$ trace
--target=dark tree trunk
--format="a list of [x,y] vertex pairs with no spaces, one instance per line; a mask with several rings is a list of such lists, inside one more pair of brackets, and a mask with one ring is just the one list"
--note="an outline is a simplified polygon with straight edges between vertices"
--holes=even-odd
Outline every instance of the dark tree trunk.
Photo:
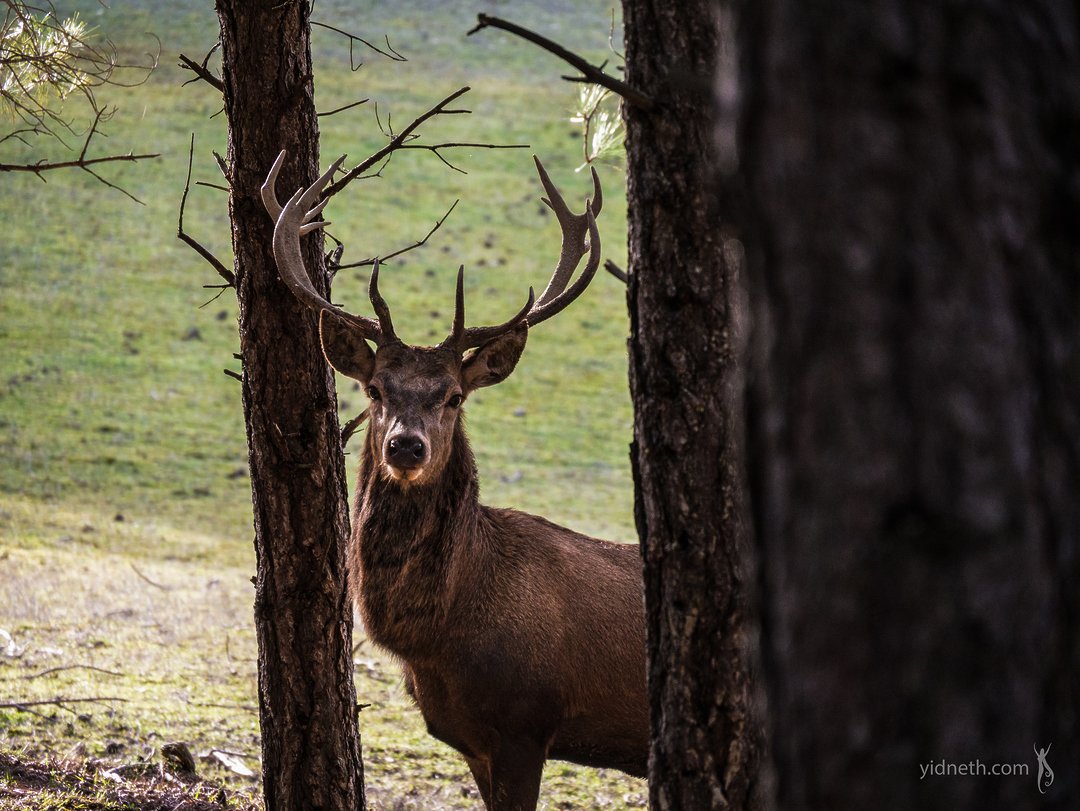
[[[336,413],[334,379],[320,351],[315,317],[296,300],[277,274],[271,247],[273,224],[262,205],[258,191],[279,149],[290,153],[279,180],[279,196],[288,197],[298,186],[310,184],[318,175],[318,130],[313,98],[307,3],[254,3],[241,0],[217,0],[221,26],[225,109],[229,120],[230,201],[243,369],[243,392],[253,496],[257,571],[255,616],[259,649],[259,686],[265,796],[267,809],[356,809],[365,807],[351,655],[351,607],[346,588],[345,546],[348,524],[345,471]],[[305,260],[325,294],[326,277],[319,238],[304,239]]]
[[636,521],[644,555],[651,715],[650,796],[656,809],[748,808],[756,804],[755,782],[761,744],[752,709],[745,530],[742,490],[740,378],[737,361],[737,259],[724,240],[732,212],[716,194],[719,150],[714,147],[714,85],[721,40],[713,3],[708,0],[624,0],[626,80],[659,102],[655,111],[626,107],[631,334],[630,379],[635,415],[632,461],[636,487]]
[[[1034,0],[817,2],[768,0],[743,5],[743,155],[749,199],[753,315],[749,460],[763,592],[763,648],[780,807],[854,809],[1074,807],[1080,793],[1080,577],[1080,23],[1075,5]],[[1025,776],[921,776],[921,763],[1028,764]],[[1034,747],[1047,748],[1056,781],[1040,795]]]

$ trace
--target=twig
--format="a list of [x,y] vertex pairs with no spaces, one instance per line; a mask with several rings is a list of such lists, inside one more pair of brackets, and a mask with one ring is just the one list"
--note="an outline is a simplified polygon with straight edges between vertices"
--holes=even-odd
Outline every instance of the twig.
[[229,182],[229,168],[227,162],[224,157],[219,154],[216,150],[212,150],[212,154],[218,166],[219,170],[225,179]]
[[225,634],[225,649],[226,657],[229,662],[237,662],[254,663],[258,660],[254,658],[248,658],[234,657],[231,652],[230,647],[230,638],[228,633]]
[[164,591],[172,591],[171,587],[160,584],[152,580],[139,570],[133,563],[129,563],[131,569],[135,572],[138,577],[154,587]]
[[625,55],[617,50],[616,49],[614,44],[615,30],[615,9],[611,8],[611,21],[608,40],[609,50],[618,57],[625,63]]
[[202,304],[200,305],[198,309],[203,309],[215,301],[227,290],[233,288],[233,285],[225,284],[221,284],[217,285],[202,285],[203,289],[218,289],[219,292]]
[[333,196],[339,192],[354,179],[362,174],[376,164],[411,140],[413,132],[423,123],[434,116],[442,114],[462,114],[470,111],[457,109],[447,109],[448,105],[470,90],[470,86],[465,86],[454,92],[419,116],[392,138],[390,142],[349,171],[340,179],[330,185],[323,193],[324,198]]
[[137,155],[129,152],[125,155],[114,155],[96,158],[87,158],[86,154],[94,135],[98,133],[98,127],[103,118],[107,118],[106,108],[101,108],[96,111],[95,118],[88,132],[79,155],[75,160],[53,162],[41,160],[31,164],[0,164],[0,172],[31,172],[44,181],[43,172],[67,168],[78,168],[82,169],[106,186],[118,191],[139,204],[143,202],[124,189],[104,179],[88,167],[100,164],[120,161],[133,162],[161,157],[159,153]]
[[582,72],[586,80],[605,87],[623,97],[628,103],[647,111],[654,109],[656,103],[651,97],[620,80],[605,73],[601,67],[593,66],[578,54],[572,52],[555,42],[533,31],[503,19],[483,14],[478,14],[478,24],[466,34],[471,35],[487,27],[499,28],[533,43],[553,54]]
[[73,664],[75,665],[60,666],[47,669],[40,672],[22,677],[25,680],[30,680],[42,677],[53,673],[76,669],[85,669],[103,673],[114,676],[122,676],[126,674],[86,664]]
[[311,26],[327,29],[348,38],[350,45],[350,68],[354,72],[363,66],[363,62],[355,62],[353,51],[354,43],[359,42],[373,51],[393,61],[402,62],[408,61],[406,57],[399,53],[390,43],[388,36],[385,37],[387,50],[385,51],[360,37],[328,24],[316,21],[310,21]]
[[611,260],[606,260],[603,267],[612,275],[621,281],[625,284],[629,283],[629,278],[628,274]]
[[392,116],[389,112],[387,115],[387,124],[384,128],[379,111],[378,102],[377,100],[374,104],[374,114],[377,126],[380,131],[385,137],[390,138],[394,136],[392,125]]
[[1,144],[12,138],[27,146],[30,146],[30,142],[26,136],[33,135],[38,135],[42,134],[41,129],[36,127],[26,127],[12,131],[0,138],[0,144]]
[[366,98],[325,112],[318,112],[316,117],[326,117],[334,115],[364,104],[371,99]]
[[341,430],[341,441],[343,448],[351,437],[360,427],[367,418],[369,414],[368,409],[364,409],[361,413],[346,423]]
[[136,155],[129,153],[125,155],[117,155],[87,159],[81,158],[69,161],[50,162],[43,159],[31,164],[12,164],[0,163],[0,172],[26,172],[39,175],[43,172],[67,168],[80,168],[84,169],[89,166],[104,163],[122,161],[129,162],[160,157],[160,153]]
[[[207,708],[216,708],[238,710],[255,713],[259,712],[258,707],[252,705],[238,704],[232,704],[205,702],[192,702],[191,706]],[[226,750],[217,750],[221,752]],[[227,753],[230,754],[238,754],[236,753]],[[237,755],[240,756],[247,756],[245,755]]]
[[189,151],[189,157],[186,181],[180,205],[177,237],[194,250],[212,266],[225,281],[228,287],[235,287],[235,275],[225,267],[221,261],[197,241],[185,233],[183,223],[186,202],[190,188],[193,161],[194,133],[192,133]]
[[12,701],[0,702],[0,709],[21,709],[34,706],[56,706],[66,710],[65,704],[88,703],[127,702],[127,698],[103,696],[101,697],[91,697],[75,698],[57,697],[53,699],[21,701]]
[[335,248],[326,254],[325,259],[326,265],[332,280],[340,268],[340,259],[345,249],[345,245],[326,231],[326,236],[335,243]]
[[243,382],[243,377],[241,374],[227,368],[222,370],[225,375],[234,379],[238,381]]
[[183,83],[187,85],[200,79],[206,82],[220,92],[224,92],[224,85],[221,79],[217,77],[206,68],[206,63],[213,52],[212,49],[202,64],[197,63],[188,57],[184,53],[179,54],[180,66],[191,71],[195,74],[195,78],[189,80]]
[[[458,204],[459,200],[455,200],[449,209],[435,224],[424,237],[410,245],[379,257],[380,263],[384,263],[393,258],[422,246],[426,244],[429,239],[443,224]],[[332,272],[336,274],[339,270],[372,265],[375,260],[375,256],[358,262],[343,264],[339,264],[334,260],[339,257],[344,247],[339,241],[338,246],[332,254],[330,265]]]
[[496,144],[461,142],[448,142],[434,145],[418,144],[402,144],[399,149],[418,149],[430,151],[451,169],[466,175],[466,171],[454,165],[441,154],[439,150],[446,148],[460,148],[464,147],[473,148],[498,149],[515,149],[530,148],[530,144]]

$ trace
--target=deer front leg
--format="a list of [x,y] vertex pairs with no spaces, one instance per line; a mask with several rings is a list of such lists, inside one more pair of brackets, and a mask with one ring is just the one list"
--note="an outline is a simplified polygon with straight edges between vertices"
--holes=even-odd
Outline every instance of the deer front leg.
[[487,759],[476,758],[465,756],[466,762],[474,778],[486,809],[491,809],[491,772],[490,763]]
[[490,773],[491,798],[488,804],[489,811],[536,811],[542,774],[546,756],[547,746],[533,741],[519,740],[504,743],[491,760]]

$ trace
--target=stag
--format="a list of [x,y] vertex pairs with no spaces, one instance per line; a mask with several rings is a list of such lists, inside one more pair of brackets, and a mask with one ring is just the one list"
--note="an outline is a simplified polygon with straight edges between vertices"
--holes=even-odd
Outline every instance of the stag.
[[[449,336],[436,346],[409,346],[396,336],[388,305],[379,292],[379,264],[372,267],[368,293],[376,318],[354,315],[325,300],[313,286],[301,258],[300,237],[326,224],[317,218],[327,201],[319,196],[343,159],[338,161],[314,184],[280,205],[273,190],[285,153],[279,155],[262,189],[264,205],[276,222],[272,247],[280,275],[301,301],[318,312],[323,353],[335,370],[358,381],[369,397],[369,425],[360,461],[348,558],[352,594],[370,638],[401,661],[406,688],[421,711],[430,733],[462,753],[487,808],[494,811],[535,809],[545,760],[552,758],[646,776],[648,742],[643,595],[640,559],[636,547],[590,538],[531,514],[479,504],[477,470],[463,424],[462,405],[473,391],[506,380],[522,355],[529,329],[559,313],[586,290],[599,264],[600,242],[595,216],[603,205],[599,180],[593,172],[594,196],[583,214],[573,214],[538,159],[537,172],[562,231],[561,257],[547,287],[537,300],[531,287],[525,305],[510,320],[495,326],[465,327],[463,266],[457,274],[455,315]],[[572,285],[570,280],[586,252],[587,265]]]

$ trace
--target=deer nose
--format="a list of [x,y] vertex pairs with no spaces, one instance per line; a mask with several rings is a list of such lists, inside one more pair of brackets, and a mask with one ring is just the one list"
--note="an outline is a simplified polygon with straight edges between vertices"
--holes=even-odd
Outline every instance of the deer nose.
[[422,438],[415,435],[401,435],[390,439],[388,445],[388,462],[395,467],[406,469],[418,466],[423,463],[426,455],[426,447]]

